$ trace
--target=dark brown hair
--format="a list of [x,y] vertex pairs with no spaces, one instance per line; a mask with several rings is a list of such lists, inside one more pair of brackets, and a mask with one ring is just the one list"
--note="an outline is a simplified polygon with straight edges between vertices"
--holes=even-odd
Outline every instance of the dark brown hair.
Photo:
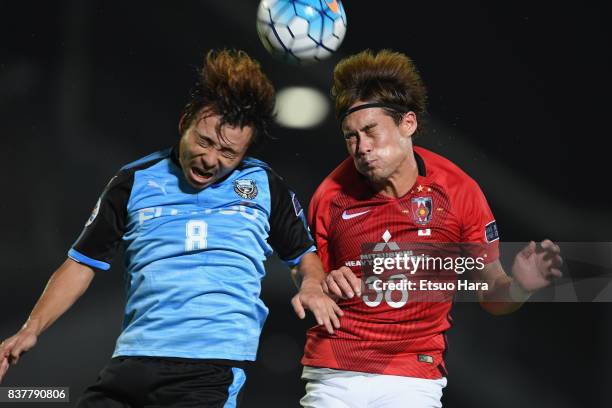
[[262,71],[259,63],[243,51],[222,49],[209,51],[204,60],[202,68],[198,71],[198,79],[190,95],[190,99],[183,110],[179,126],[179,131],[181,135],[189,128],[196,119],[200,119],[200,115],[204,109],[208,115],[219,115],[221,119],[216,132],[221,137],[220,129],[224,125],[237,126],[241,128],[248,126],[253,127],[253,134],[250,146],[251,150],[259,144],[265,137],[270,137],[269,132],[274,116],[275,92],[273,85],[268,78]]
[[391,108],[383,108],[388,115],[398,124],[406,112],[413,111],[417,116],[418,121],[426,113],[427,91],[417,70],[412,60],[404,54],[387,50],[382,50],[375,54],[369,49],[341,60],[337,65],[334,70],[331,94],[335,101],[336,114],[339,119],[358,100],[366,102],[381,103],[404,107],[404,112]]

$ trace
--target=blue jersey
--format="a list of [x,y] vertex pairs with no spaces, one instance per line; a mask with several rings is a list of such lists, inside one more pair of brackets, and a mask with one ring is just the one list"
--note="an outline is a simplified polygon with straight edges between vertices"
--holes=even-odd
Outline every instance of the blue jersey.
[[111,258],[122,244],[125,249],[127,299],[122,331],[117,341],[114,356],[153,356],[242,361],[255,359],[260,335],[268,310],[260,298],[261,280],[265,274],[263,262],[274,250],[290,266],[297,265],[303,255],[314,250],[303,212],[295,196],[280,178],[265,163],[248,157],[226,178],[202,190],[196,190],[187,183],[181,171],[176,147],[155,153],[122,168],[106,187],[83,231],[69,252],[69,257],[97,269],[109,270]]

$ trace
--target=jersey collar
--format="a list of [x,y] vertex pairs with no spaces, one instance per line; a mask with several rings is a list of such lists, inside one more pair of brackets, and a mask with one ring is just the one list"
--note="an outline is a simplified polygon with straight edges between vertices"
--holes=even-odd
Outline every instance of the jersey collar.
[[415,160],[417,165],[418,173],[419,176],[426,177],[427,173],[425,163],[422,157],[415,151],[413,151],[414,153]]
[[173,163],[177,165],[180,169],[181,167],[181,166],[179,158],[179,143],[176,143],[171,149],[170,157]]

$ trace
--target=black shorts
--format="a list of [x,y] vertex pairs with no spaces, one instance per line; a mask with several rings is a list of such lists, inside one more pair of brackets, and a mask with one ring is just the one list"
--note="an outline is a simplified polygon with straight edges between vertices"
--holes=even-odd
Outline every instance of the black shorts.
[[242,368],[200,360],[147,357],[116,357],[100,372],[97,383],[87,388],[77,404],[78,408],[177,407],[233,408],[238,406],[246,376]]

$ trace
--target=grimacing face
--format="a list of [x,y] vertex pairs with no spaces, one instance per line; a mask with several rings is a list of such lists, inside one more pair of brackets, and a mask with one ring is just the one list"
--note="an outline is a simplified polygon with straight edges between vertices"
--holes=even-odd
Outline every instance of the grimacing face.
[[[392,177],[401,175],[402,167],[412,150],[412,142],[411,137],[416,129],[416,117],[413,112],[408,112],[398,126],[394,121],[382,108],[367,108],[350,113],[342,122],[342,131],[344,135],[349,155],[352,157],[357,170],[376,186],[386,185]],[[350,108],[367,103],[362,101],[356,101]]]
[[248,126],[242,128],[225,125],[221,127],[222,138],[217,134],[216,127],[220,120],[220,116],[204,112],[190,126],[181,137],[179,145],[179,159],[185,178],[191,186],[197,189],[203,189],[213,184],[226,176],[236,168],[245,156],[251,142],[254,130]]

